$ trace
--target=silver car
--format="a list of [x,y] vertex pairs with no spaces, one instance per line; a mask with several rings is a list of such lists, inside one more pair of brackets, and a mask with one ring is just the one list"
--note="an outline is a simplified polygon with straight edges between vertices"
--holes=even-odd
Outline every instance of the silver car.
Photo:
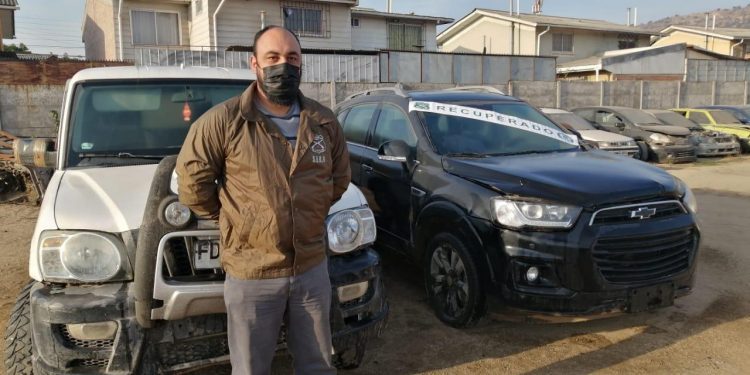
[[541,111],[554,121],[562,126],[571,128],[578,132],[584,140],[594,143],[599,147],[599,149],[636,158],[640,158],[641,153],[637,144],[632,138],[617,134],[596,129],[586,120],[571,112],[560,109],[548,108],[541,108]]

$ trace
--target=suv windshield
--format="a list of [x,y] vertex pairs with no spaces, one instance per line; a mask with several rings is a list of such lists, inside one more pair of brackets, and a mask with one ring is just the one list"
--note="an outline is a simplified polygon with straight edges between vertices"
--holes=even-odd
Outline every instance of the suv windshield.
[[[419,112],[419,116],[423,123],[437,152],[442,155],[484,156],[550,152],[574,150],[579,148],[550,137],[515,128],[481,120],[431,112]],[[509,116],[513,116],[543,125],[554,130],[562,129],[550,121],[534,108],[524,103],[474,103],[458,102],[453,104],[495,112]]]
[[587,121],[579,116],[572,113],[550,113],[546,115],[559,124],[567,124],[576,130],[581,131],[591,130],[595,130],[597,129]]
[[66,160],[67,167],[86,166],[115,166],[132,164],[157,163],[162,157],[177,154],[192,123],[210,108],[240,93],[250,84],[246,81],[232,81],[182,80],[178,81],[144,81],[129,83],[107,83],[99,82],[85,83],[77,86],[73,106]]
[[710,112],[713,118],[717,124],[742,124],[735,116],[728,112],[723,110],[712,110],[708,112]]

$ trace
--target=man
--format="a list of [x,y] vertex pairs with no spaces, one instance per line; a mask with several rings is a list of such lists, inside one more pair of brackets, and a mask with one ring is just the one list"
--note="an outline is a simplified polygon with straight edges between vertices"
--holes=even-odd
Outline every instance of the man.
[[335,372],[331,362],[332,345],[329,319],[331,288],[327,269],[324,221],[331,206],[347,189],[350,179],[348,152],[341,128],[332,112],[318,103],[303,96],[299,90],[301,70],[301,47],[295,35],[281,27],[271,25],[256,34],[251,65],[258,78],[243,94],[213,108],[192,125],[177,161],[180,201],[199,216],[218,219],[221,232],[221,263],[227,274],[224,288],[228,322],[228,336],[233,374],[269,374],[283,318],[286,312],[287,344],[293,358],[295,372],[305,374],[326,374]]

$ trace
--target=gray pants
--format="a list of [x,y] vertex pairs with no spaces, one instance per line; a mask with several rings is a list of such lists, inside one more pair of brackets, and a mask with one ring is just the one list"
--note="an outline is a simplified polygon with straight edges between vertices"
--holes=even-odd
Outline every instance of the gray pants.
[[331,287],[327,267],[327,261],[300,275],[282,278],[259,280],[238,280],[227,275],[224,287],[224,296],[228,319],[228,336],[232,369],[232,375],[269,375],[285,311],[288,315],[287,330],[287,345],[292,356],[295,374],[336,374],[331,360],[332,348],[329,316],[331,299]]

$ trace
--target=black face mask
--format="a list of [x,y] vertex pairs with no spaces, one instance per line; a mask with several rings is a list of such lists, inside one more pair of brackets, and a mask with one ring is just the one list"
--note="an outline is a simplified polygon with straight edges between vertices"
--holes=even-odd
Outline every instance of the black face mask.
[[291,105],[297,97],[300,84],[300,74],[301,70],[299,67],[286,63],[282,63],[263,68],[263,75],[258,77],[259,86],[264,92],[270,101],[277,104],[284,105]]

